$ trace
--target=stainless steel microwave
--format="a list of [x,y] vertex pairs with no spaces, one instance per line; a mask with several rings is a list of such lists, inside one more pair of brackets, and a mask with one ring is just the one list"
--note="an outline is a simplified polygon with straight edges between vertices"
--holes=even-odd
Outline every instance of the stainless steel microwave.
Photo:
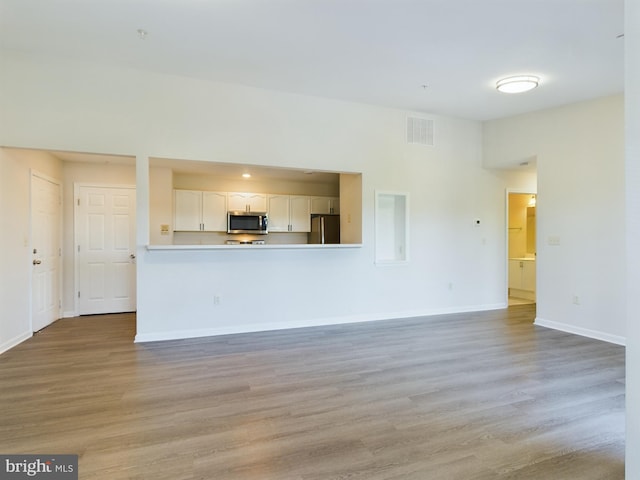
[[268,216],[266,212],[228,211],[227,228],[227,233],[232,234],[268,234]]

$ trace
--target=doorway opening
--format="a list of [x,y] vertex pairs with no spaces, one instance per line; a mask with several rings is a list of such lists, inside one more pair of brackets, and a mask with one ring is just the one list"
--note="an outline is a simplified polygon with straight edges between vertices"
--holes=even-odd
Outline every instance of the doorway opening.
[[509,191],[507,201],[507,261],[508,265],[507,274],[507,293],[508,305],[532,304],[536,302],[536,216],[537,196],[536,192],[517,192]]

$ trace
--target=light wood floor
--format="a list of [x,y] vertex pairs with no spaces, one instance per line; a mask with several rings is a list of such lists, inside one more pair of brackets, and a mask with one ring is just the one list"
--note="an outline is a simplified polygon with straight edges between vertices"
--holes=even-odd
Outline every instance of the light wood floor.
[[135,317],[130,314],[61,320],[29,340],[0,356],[0,453],[80,454],[80,479],[326,480],[331,479],[561,480],[624,479],[624,348],[531,325],[535,306],[525,305],[498,311],[133,345]]

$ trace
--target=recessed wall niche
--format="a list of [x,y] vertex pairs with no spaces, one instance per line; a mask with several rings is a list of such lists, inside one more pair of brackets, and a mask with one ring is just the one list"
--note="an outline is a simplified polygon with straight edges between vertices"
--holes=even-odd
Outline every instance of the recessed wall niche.
[[406,263],[408,259],[408,218],[409,198],[407,193],[375,191],[375,264],[380,265],[389,265]]

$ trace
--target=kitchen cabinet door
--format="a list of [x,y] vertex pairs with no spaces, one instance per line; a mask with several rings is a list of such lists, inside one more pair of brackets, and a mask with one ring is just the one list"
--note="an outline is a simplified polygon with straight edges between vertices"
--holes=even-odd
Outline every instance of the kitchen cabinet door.
[[226,231],[226,193],[222,192],[207,192],[187,190],[174,190],[174,231]]
[[521,290],[522,288],[522,269],[521,264],[523,263],[519,260],[509,259],[509,288]]
[[200,191],[182,190],[174,190],[174,231],[200,231],[201,227],[202,195]]
[[290,197],[287,195],[268,195],[268,226],[269,232],[285,232],[289,231],[290,209]]
[[212,231],[227,232],[227,195],[223,192],[202,192],[202,219],[203,231]]
[[247,211],[247,207],[246,194],[242,193],[232,192],[228,192],[228,209],[231,211]]
[[311,197],[311,214],[339,214],[339,197]]
[[263,194],[252,193],[230,192],[228,195],[228,210],[251,212],[267,212],[267,195]]
[[340,212],[340,204],[339,197],[331,197],[330,200],[330,213],[333,214],[339,214]]
[[524,261],[523,264],[522,289],[527,291],[536,292],[536,261]]
[[311,232],[311,225],[310,198],[307,196],[290,196],[289,202],[290,206],[290,214],[289,219],[290,231],[295,232]]
[[267,195],[263,194],[249,194],[248,198],[249,212],[267,212]]

